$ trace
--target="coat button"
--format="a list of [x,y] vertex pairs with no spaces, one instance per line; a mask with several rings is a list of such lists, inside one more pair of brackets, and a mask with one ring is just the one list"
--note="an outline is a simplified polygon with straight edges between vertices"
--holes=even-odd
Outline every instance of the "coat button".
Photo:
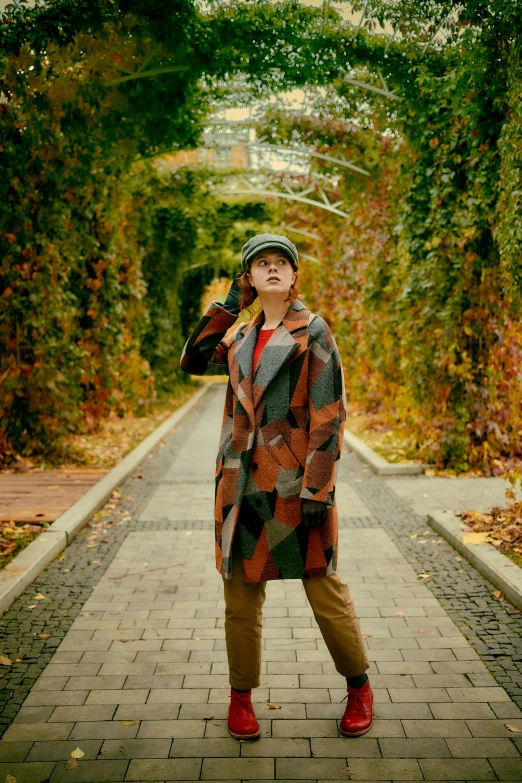
[[254,470],[254,471],[258,469],[258,464],[254,462],[253,464],[252,462],[252,470]]

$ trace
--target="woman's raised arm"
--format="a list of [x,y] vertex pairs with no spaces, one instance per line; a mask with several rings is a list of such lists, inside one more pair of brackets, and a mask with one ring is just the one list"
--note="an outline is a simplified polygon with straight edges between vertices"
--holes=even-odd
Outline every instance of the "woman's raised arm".
[[233,282],[223,305],[213,301],[202,317],[185,344],[180,361],[181,368],[184,372],[194,375],[228,375],[228,350],[233,340],[233,336],[225,337],[226,333],[236,320],[240,310],[240,289],[236,278]]

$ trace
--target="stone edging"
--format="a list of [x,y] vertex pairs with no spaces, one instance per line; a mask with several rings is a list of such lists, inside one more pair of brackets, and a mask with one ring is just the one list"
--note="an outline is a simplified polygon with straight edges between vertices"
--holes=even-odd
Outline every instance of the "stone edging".
[[425,469],[432,466],[426,464],[408,463],[391,463],[362,441],[349,430],[345,430],[344,437],[346,443],[362,460],[368,464],[377,475],[387,476],[394,475],[404,475],[423,474]]
[[468,530],[460,518],[450,511],[428,513],[427,518],[429,524],[433,528],[458,550],[479,571],[498,588],[515,607],[522,610],[522,570],[508,558],[489,543],[477,544],[463,543],[463,538]]
[[151,433],[118,464],[71,506],[42,533],[22,550],[0,573],[0,613],[6,610],[11,604],[36,577],[72,539],[96,511],[102,507],[114,489],[126,479],[161,440],[202,397],[213,384],[206,383],[190,399],[163,422]]

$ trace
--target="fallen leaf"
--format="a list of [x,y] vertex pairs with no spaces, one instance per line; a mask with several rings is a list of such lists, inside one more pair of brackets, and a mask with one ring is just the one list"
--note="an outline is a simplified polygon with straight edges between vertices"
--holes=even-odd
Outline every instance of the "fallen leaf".
[[418,574],[418,577],[422,579],[427,579],[431,578],[430,575],[425,572],[422,572]]
[[51,635],[50,634],[42,633],[37,635],[40,637],[38,638],[50,638]]
[[463,544],[474,545],[479,545],[487,543],[491,541],[489,533],[485,532],[471,532],[463,536],[461,540]]
[[64,765],[66,770],[69,770],[74,769],[78,766],[78,762],[76,758],[72,757],[70,757]]
[[78,746],[76,749],[71,752],[71,757],[78,759],[78,758],[82,758],[85,754]]
[[372,635],[373,634],[367,634],[363,633],[362,636],[366,638],[373,638]]
[[351,774],[349,769],[340,769],[339,772],[343,775],[350,779],[351,779]]
[[270,703],[268,703],[268,709],[274,710],[279,709],[281,709],[281,706],[274,705]]
[[95,544],[88,544],[87,543],[86,548],[95,548],[99,545]]
[[27,609],[28,607],[28,609],[32,609],[36,607],[36,604],[32,604],[34,605],[28,605]]
[[46,596],[41,593],[38,593],[35,597],[34,596],[35,600],[45,600],[46,598]]
[[66,568],[67,569],[63,569],[63,573],[67,573],[70,572],[70,569]]
[[120,642],[124,642],[124,643],[133,641],[133,640],[125,638],[123,638],[119,639]]
[[522,730],[507,723],[504,724],[509,731],[517,733],[522,733]]
[[412,534],[414,535],[410,535],[409,538],[411,539],[415,539],[417,538],[417,534]]
[[149,562],[146,561],[142,562],[143,567],[144,566],[146,566],[149,564],[147,563]]
[[127,726],[131,726],[139,724],[141,722],[138,720],[123,720],[125,721],[121,721],[122,725]]
[[395,612],[395,615],[400,616],[402,616],[406,613],[402,610],[399,610]]
[[501,590],[497,590],[493,592],[493,596],[498,599],[499,598],[501,597],[502,593],[502,591]]
[[23,659],[21,658],[16,658],[15,661],[18,662],[22,662]]
[[461,562],[463,558],[460,556],[456,556],[455,559],[456,561]]
[[7,774],[5,779],[5,783],[17,783],[17,779],[13,776],[9,774]]
[[7,657],[3,655],[0,655],[0,665],[11,666],[12,664],[12,660]]

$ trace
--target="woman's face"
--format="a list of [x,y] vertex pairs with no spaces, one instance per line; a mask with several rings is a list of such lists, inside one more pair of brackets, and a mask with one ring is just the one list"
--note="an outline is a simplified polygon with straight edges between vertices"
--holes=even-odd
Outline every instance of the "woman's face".
[[257,293],[260,297],[277,294],[286,297],[296,277],[296,273],[287,257],[282,253],[274,249],[270,249],[266,251],[262,251],[256,255],[252,261],[248,276],[249,283],[256,289]]

